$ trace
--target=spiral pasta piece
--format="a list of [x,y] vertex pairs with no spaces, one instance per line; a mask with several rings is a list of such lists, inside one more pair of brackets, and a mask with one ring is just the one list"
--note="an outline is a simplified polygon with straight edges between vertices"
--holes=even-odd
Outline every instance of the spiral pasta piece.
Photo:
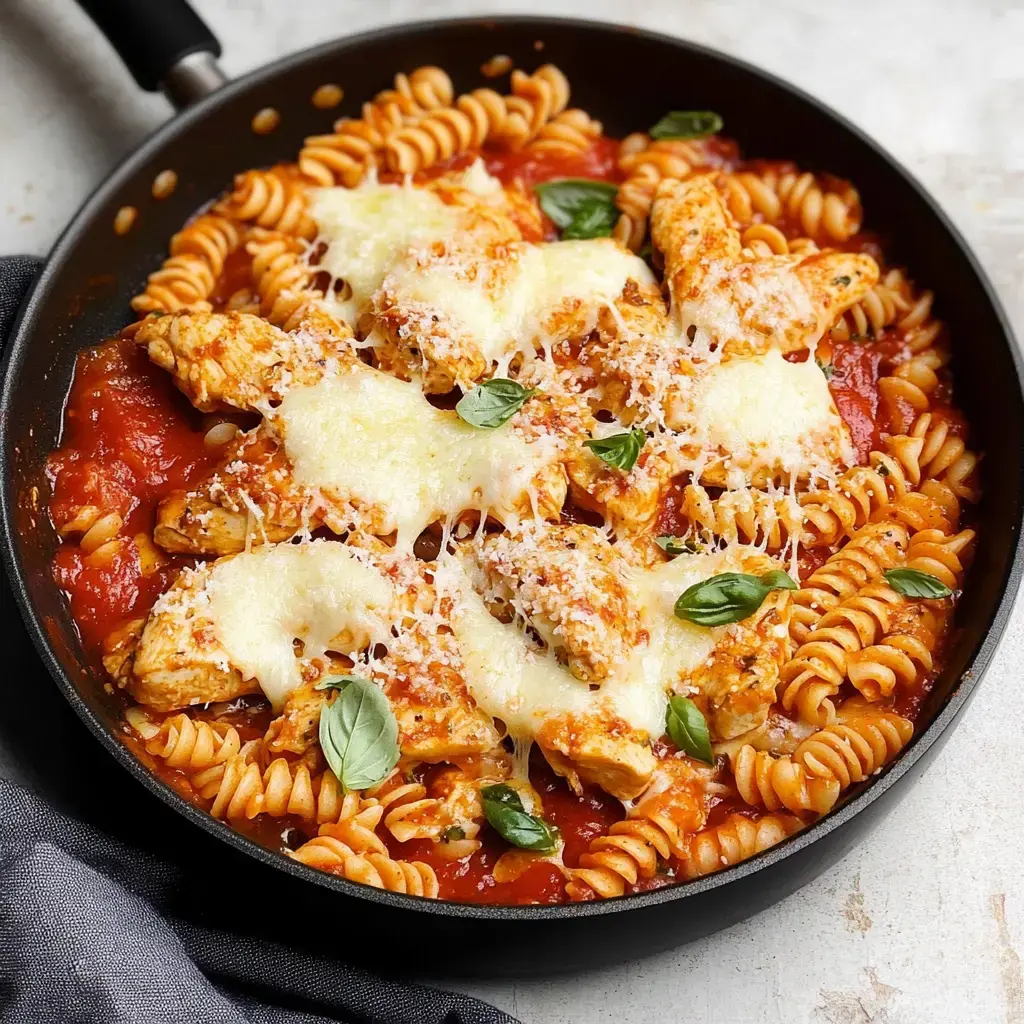
[[[847,341],[851,339],[870,337],[879,337],[882,331],[896,324],[911,313],[920,300],[915,300],[912,287],[902,271],[894,268],[888,271],[861,301],[848,309],[831,328],[830,337],[835,341]],[[930,292],[926,294],[930,309]]]
[[705,488],[698,484],[690,484],[685,488],[681,508],[682,512],[690,522],[713,540],[722,539],[729,543],[763,543],[768,551],[780,551],[790,538],[799,534],[803,519],[801,508],[795,498],[787,494],[771,494],[765,491],[748,489],[724,492],[720,497],[712,499]]
[[804,824],[800,818],[785,814],[768,814],[754,821],[738,812],[718,826],[698,832],[689,838],[683,864],[683,876],[687,879],[697,878],[736,864],[770,848],[801,829]]
[[[512,96],[504,97],[489,89],[478,89],[458,97],[453,106],[438,109],[391,132],[385,141],[386,163],[391,171],[407,174],[426,169],[459,154],[481,148],[485,142],[502,148],[519,149],[536,137],[550,120],[561,115],[568,101],[569,87],[564,75],[553,65],[545,65],[529,76],[518,70],[512,73]],[[571,111],[545,138],[547,144],[564,153],[566,147],[584,138],[586,133],[600,134],[601,126],[581,111]]]
[[436,110],[446,108],[454,95],[450,79],[442,69],[426,65],[408,75],[400,74],[395,77],[393,88],[377,94],[373,101],[364,105],[360,119],[343,118],[336,122],[332,134],[306,137],[297,163],[302,174],[313,183],[327,188],[339,184],[348,187],[356,187],[371,169],[379,165],[383,148],[391,134]]
[[[333,133],[307,137],[299,154],[299,168],[303,175],[316,185],[323,187],[332,187],[339,184],[349,188],[358,186],[370,169],[377,166],[377,153],[384,143],[384,137],[379,130],[363,120],[343,119],[336,123]],[[389,130],[396,130],[400,125],[395,123]]]
[[581,855],[578,867],[570,871],[571,879],[565,890],[572,900],[589,899],[594,894],[601,898],[610,898],[623,895],[626,885],[634,885],[641,878],[652,878],[657,871],[659,860],[666,861],[671,856],[681,857],[684,852],[683,837],[678,826],[666,814],[652,818],[629,818],[611,825],[606,835],[598,837],[591,842],[588,852]]
[[358,852],[337,834],[334,826],[324,826],[319,836],[307,842],[294,851],[289,851],[289,856],[303,864],[347,879],[390,891],[437,899],[439,889],[436,874],[430,866],[424,862],[396,860],[381,852]]
[[852,654],[848,660],[847,671],[850,682],[868,701],[877,701],[890,697],[898,685],[905,689],[913,686],[922,675],[931,671],[934,666],[932,652],[938,642],[935,633],[921,617],[915,624],[902,624],[898,631],[886,635],[879,643]]
[[422,838],[434,838],[435,829],[430,828],[443,805],[439,799],[427,796],[427,788],[420,782],[411,782],[388,787],[386,783],[366,791],[365,797],[376,800],[381,808],[385,826],[399,842]]
[[806,522],[802,542],[811,547],[836,544],[870,521],[891,520],[901,522],[912,530],[939,528],[948,531],[955,526],[959,516],[959,501],[951,489],[940,481],[928,481],[917,491],[913,490],[920,478],[913,449],[894,445],[885,452],[870,452],[868,466],[854,466],[840,477],[834,488],[806,492],[798,496]]
[[578,108],[564,111],[542,126],[535,137],[526,147],[527,152],[535,155],[548,154],[563,156],[571,156],[587,152],[603,131],[602,123],[593,119],[584,111]]
[[898,431],[905,431],[919,415],[928,411],[932,403],[932,396],[942,381],[938,372],[949,363],[951,355],[947,348],[935,346],[924,349],[896,367],[891,375],[880,378],[878,382],[879,392],[889,411],[893,423]]
[[732,768],[737,789],[742,799],[749,805],[775,811],[784,808],[792,812],[810,812],[822,815],[832,809],[840,794],[841,788],[836,778],[811,776],[804,767],[788,756],[775,757],[770,752],[757,750],[747,743],[737,751],[732,760]]
[[851,654],[873,644],[890,629],[895,615],[905,603],[905,599],[890,587],[882,583],[874,583],[862,588],[823,616],[780,673],[781,703],[786,711],[797,714],[800,721],[823,726],[834,719],[835,711],[831,698],[847,678],[848,659]]
[[545,64],[529,75],[517,69],[511,75],[511,95],[506,100],[506,107],[510,115],[517,116],[526,126],[526,137],[519,137],[507,129],[505,133],[491,140],[508,148],[518,149],[536,136],[545,124],[566,109],[570,94],[570,88],[568,80],[558,67],[552,64]]
[[215,214],[203,214],[173,236],[170,245],[170,254],[158,270],[148,276],[145,290],[131,299],[131,306],[137,313],[174,312],[185,307],[210,308],[206,301],[213,292],[227,256],[241,245],[243,235],[239,225],[229,218]]
[[900,752],[913,736],[913,722],[889,710],[867,706],[856,699],[851,699],[841,709],[837,723],[812,735],[800,744],[792,756],[793,761],[801,766],[813,777],[824,780],[835,780],[843,790],[867,778]]
[[906,567],[927,573],[937,578],[950,589],[955,590],[960,587],[965,569],[961,557],[969,548],[975,537],[975,531],[967,529],[953,535],[948,535],[939,530],[921,530],[911,540],[907,555]]
[[240,736],[235,728],[224,723],[193,720],[185,712],[165,719],[156,733],[147,739],[145,746],[148,753],[161,759],[169,767],[185,771],[200,771],[222,764],[238,754],[241,747]]
[[310,285],[315,274],[305,260],[306,245],[300,238],[255,228],[246,248],[252,258],[252,281],[259,298],[261,315],[274,324],[288,331],[297,327],[310,306],[323,298],[323,293]]
[[253,754],[244,749],[239,754],[192,777],[192,784],[202,798],[212,801],[209,813],[214,817],[232,820],[251,819],[262,813],[275,817],[294,815],[308,822],[338,822],[350,804],[333,773],[326,771],[314,777],[305,763],[276,758],[263,770]]
[[913,722],[889,710],[873,707],[852,699],[843,705],[837,722],[813,734],[801,743],[792,754],[777,757],[746,744],[734,755],[733,766],[737,788],[742,798],[752,806],[765,806],[769,811],[784,807],[790,810],[825,813],[833,807],[840,794],[852,785],[865,780],[901,751],[913,734]]
[[471,111],[456,107],[436,111],[415,124],[395,131],[387,140],[385,150],[388,169],[396,173],[411,174],[448,160],[454,156],[482,146],[491,128],[489,119],[475,116],[481,109],[471,104]]
[[218,212],[239,221],[252,223],[260,227],[311,240],[317,233],[317,224],[308,212],[308,201],[304,186],[293,177],[279,169],[265,170],[249,170],[236,176],[232,192],[216,206]]
[[742,228],[752,223],[759,217],[768,224],[789,224],[819,244],[845,241],[859,230],[861,214],[859,197],[852,185],[846,185],[841,192],[828,190],[813,173],[770,169],[760,173],[744,171],[723,175],[719,185],[730,212]]
[[946,418],[927,412],[917,418],[910,430],[910,437],[922,441],[917,459],[921,478],[939,480],[947,484],[961,500],[976,502],[980,495],[973,474],[978,462],[978,456],[967,448],[965,441],[952,430],[952,426]]
[[744,229],[741,235],[741,244],[753,258],[763,258],[775,255],[785,255],[791,253],[810,255],[820,250],[812,239],[806,238],[788,239],[782,231],[774,225],[763,223],[756,223]]
[[619,169],[625,176],[616,196],[616,205],[621,213],[613,233],[615,238],[635,251],[640,250],[647,233],[647,224],[655,193],[661,181],[665,179],[684,179],[705,162],[701,153],[693,144],[680,140],[649,140],[646,135],[631,135],[620,147]]
[[909,532],[903,524],[894,522],[868,523],[854,532],[849,541],[808,577],[792,595],[793,605],[790,624],[790,635],[797,644],[803,644],[817,622],[842,601],[852,596],[869,582],[880,577],[884,571],[895,567],[903,560],[909,540]]

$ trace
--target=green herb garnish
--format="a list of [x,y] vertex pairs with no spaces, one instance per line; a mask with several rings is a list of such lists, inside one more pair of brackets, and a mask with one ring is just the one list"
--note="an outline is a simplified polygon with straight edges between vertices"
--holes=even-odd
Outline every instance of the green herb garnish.
[[781,589],[797,589],[797,585],[788,574],[780,570],[773,570],[760,577],[751,574],[733,573],[723,573],[693,585],[683,592],[676,602],[674,612],[678,618],[706,627],[724,625],[743,620],[756,612],[771,591]]
[[467,393],[457,404],[455,408],[461,419],[473,426],[485,429],[493,429],[502,425],[513,416],[537,390],[529,389],[510,379],[495,378],[482,383]]
[[627,471],[633,468],[647,439],[645,431],[635,428],[629,431],[603,438],[585,440],[583,444],[608,465]]

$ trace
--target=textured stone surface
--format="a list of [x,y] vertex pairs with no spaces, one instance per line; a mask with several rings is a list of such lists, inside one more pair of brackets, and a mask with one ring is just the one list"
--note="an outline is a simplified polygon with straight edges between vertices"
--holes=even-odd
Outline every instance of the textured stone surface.
[[[893,816],[835,870],[768,912],[697,944],[652,959],[594,973],[545,981],[475,983],[466,987],[531,1021],[549,1024],[686,1021],[782,1024],[960,1024],[965,1020],[1024,1024],[1024,882],[1024,830],[1021,826],[1024,616],[1019,608],[994,664],[965,720],[936,763]],[[705,0],[558,0],[529,3],[392,0],[205,0],[197,5],[225,43],[224,66],[231,74],[338,34],[412,18],[537,10],[626,21],[691,38],[753,61],[813,92],[860,125],[900,158],[940,199],[981,256],[1020,331],[1024,326],[1024,63],[1024,4],[1010,0],[862,0],[856,5],[793,0],[742,3]],[[69,0],[5,0],[0,13],[0,235],[4,251],[44,252],[80,202],[114,162],[168,114],[163,99],[140,95],[103,40]],[[629,75],[624,66],[608,78]]]

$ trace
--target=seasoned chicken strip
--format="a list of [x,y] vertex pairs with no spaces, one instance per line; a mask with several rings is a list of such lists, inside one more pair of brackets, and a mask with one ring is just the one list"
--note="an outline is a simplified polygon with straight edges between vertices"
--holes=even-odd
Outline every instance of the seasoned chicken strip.
[[529,620],[552,650],[564,650],[570,671],[579,679],[598,682],[626,663],[633,648],[641,641],[637,620],[628,606],[629,594],[623,580],[627,567],[603,533],[586,525],[541,525],[531,525],[518,534],[492,534],[470,545],[490,587],[489,593]]
[[566,779],[576,792],[581,792],[581,783],[590,783],[623,800],[636,798],[651,781],[657,762],[651,747],[651,739],[645,733],[632,729],[624,721],[595,716],[568,715],[544,722],[535,739],[551,767]]
[[667,179],[659,185],[651,212],[652,243],[664,254],[666,280],[672,300],[673,315],[681,334],[689,334],[695,345],[730,356],[759,354],[774,346],[784,353],[814,347],[824,332],[842,313],[864,297],[878,279],[878,265],[868,255],[823,251],[809,256],[785,255],[751,259],[743,255],[739,231],[734,227],[711,175],[699,175],[684,181]]
[[350,345],[352,333],[348,326],[323,312],[312,310],[294,332],[287,334],[260,317],[246,313],[179,312],[145,319],[134,336],[138,344],[145,346],[152,361],[171,373],[176,383],[199,411],[210,412],[230,407],[243,410],[265,409],[269,399],[279,397],[283,387],[314,385],[330,369],[335,371],[352,365],[356,358]]
[[515,359],[528,362],[565,339],[584,339],[596,328],[605,310],[639,291],[658,296],[653,277],[645,262],[611,239],[602,238],[551,243],[504,245],[482,249],[461,249],[458,242],[438,242],[428,249],[411,252],[393,266],[360,322],[360,332],[381,340],[377,347],[381,366],[406,377],[423,372],[427,392],[447,392],[456,384],[466,389],[487,376],[507,376],[506,367]]
[[[247,530],[256,541],[285,539],[301,529],[324,526],[339,534],[354,529],[384,537],[396,531],[407,545],[431,522],[483,509],[503,523],[539,514],[552,519],[560,513],[567,490],[563,461],[567,458],[568,438],[584,434],[589,415],[585,403],[571,396],[539,393],[499,430],[485,431],[467,426],[454,412],[432,408],[416,387],[361,365],[354,373],[323,379],[323,394],[307,395],[312,389],[292,389],[268,421],[232,442],[223,461],[210,478],[187,493],[175,492],[159,505],[155,541],[177,552],[226,554],[243,549]],[[373,430],[380,402],[391,402],[403,419],[386,432]],[[228,510],[229,515],[214,513],[213,505]]]
[[288,697],[322,675],[331,664],[329,653],[360,653],[391,634],[391,630],[411,625],[424,604],[433,605],[433,597],[422,575],[422,562],[376,549],[320,540],[305,543],[268,546],[184,570],[169,591],[154,605],[138,643],[127,688],[138,702],[161,711],[262,691],[282,711]]

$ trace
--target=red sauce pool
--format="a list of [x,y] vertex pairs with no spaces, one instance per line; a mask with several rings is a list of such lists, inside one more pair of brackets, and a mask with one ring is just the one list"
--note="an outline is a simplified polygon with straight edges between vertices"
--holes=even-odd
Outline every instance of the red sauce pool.
[[[126,522],[120,534],[127,539],[140,532],[151,533],[156,505],[170,490],[186,486],[214,466],[217,457],[204,448],[202,418],[175,388],[167,374],[150,362],[144,351],[127,339],[116,339],[80,353],[68,401],[62,447],[48,459],[47,474],[52,486],[50,513],[57,528],[73,518],[78,506],[89,505],[120,514]],[[189,560],[172,557],[160,570],[144,577],[134,541],[128,539],[108,567],[90,567],[77,543],[62,544],[53,561],[56,583],[69,594],[72,612],[87,649],[95,653],[104,637],[124,619],[144,614]]]

